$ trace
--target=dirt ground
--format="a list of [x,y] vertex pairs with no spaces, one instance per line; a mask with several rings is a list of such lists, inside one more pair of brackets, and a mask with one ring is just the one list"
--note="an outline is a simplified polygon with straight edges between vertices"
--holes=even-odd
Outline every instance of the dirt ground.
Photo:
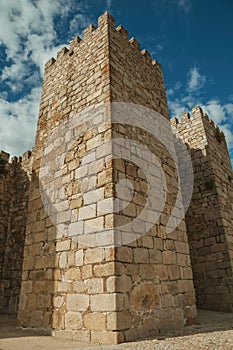
[[199,311],[198,320],[198,324],[187,327],[183,331],[176,335],[172,334],[162,337],[156,337],[151,339],[117,345],[107,346],[85,344],[75,341],[71,341],[49,336],[39,336],[38,334],[16,328],[16,322],[12,317],[0,316],[0,350],[62,350],[66,349],[73,350],[154,350],[197,350],[201,349],[206,350],[233,350],[233,314],[222,313],[209,311]]

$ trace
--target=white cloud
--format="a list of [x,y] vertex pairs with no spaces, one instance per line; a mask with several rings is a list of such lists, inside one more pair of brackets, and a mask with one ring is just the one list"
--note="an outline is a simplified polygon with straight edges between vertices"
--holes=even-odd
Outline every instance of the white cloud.
[[12,155],[20,155],[28,149],[32,148],[34,141],[36,126],[37,118],[39,107],[39,103],[41,88],[34,88],[29,95],[15,102],[10,103],[4,99],[0,97],[0,133],[1,149],[8,152]]
[[79,13],[75,15],[70,23],[70,32],[75,34],[75,35],[90,24],[90,20],[88,16],[80,13]]
[[[56,53],[67,43],[57,44],[59,41],[57,28],[68,15],[71,19],[72,35],[78,35],[81,28],[89,22],[87,15],[76,13],[87,8],[87,4],[81,1],[71,0],[64,1],[60,0],[53,1],[49,0],[1,0],[0,7],[0,49],[5,51],[6,55],[6,63],[0,74],[0,84],[7,86],[7,91],[0,91],[0,148],[9,152],[13,155],[18,155],[33,146],[38,112],[41,81],[44,69],[44,65],[52,56],[56,57]],[[11,92],[16,93],[23,97],[16,101],[10,102]],[[25,96],[25,91],[30,91],[28,95]]]
[[222,105],[221,102],[215,99],[211,99],[213,100],[209,100],[206,104],[203,105],[203,110],[213,119],[216,124],[220,125],[220,124],[225,122],[226,121],[228,112],[227,111],[226,105]]
[[22,62],[16,62],[18,63],[14,63],[10,66],[6,66],[3,70],[1,78],[3,80],[9,79],[10,80],[19,80],[23,79],[27,74],[28,76],[28,70],[26,64]]
[[189,92],[193,92],[201,89],[204,85],[206,81],[206,77],[200,74],[199,69],[195,66],[193,67],[192,67],[188,73],[188,82],[187,87]]
[[225,107],[228,113],[232,115],[232,120],[233,118],[233,103],[229,103],[225,105]]
[[228,124],[224,124],[226,125],[221,125],[220,129],[224,132],[228,145],[230,149],[233,149],[233,138],[232,125]]
[[172,117],[174,116],[178,117],[186,111],[186,108],[184,104],[182,104],[182,102],[177,100],[173,101],[170,99],[169,98],[168,103],[169,107],[172,113]]
[[[76,13],[80,7],[81,2],[76,2],[72,0],[65,2],[61,0],[52,1],[42,0],[32,1],[34,0],[2,0],[0,7],[0,43],[4,46],[7,57],[7,61],[12,63],[9,66],[4,68],[1,76],[1,80],[21,80],[28,74],[28,65],[34,65],[39,69],[42,77],[45,62],[50,58],[52,53],[57,52],[65,44],[57,46],[55,44],[57,37],[54,20],[55,16],[59,16],[60,20],[67,15],[75,8]],[[87,16],[79,14],[75,21],[82,26],[83,21],[87,22]],[[75,34],[81,27],[77,26]]]

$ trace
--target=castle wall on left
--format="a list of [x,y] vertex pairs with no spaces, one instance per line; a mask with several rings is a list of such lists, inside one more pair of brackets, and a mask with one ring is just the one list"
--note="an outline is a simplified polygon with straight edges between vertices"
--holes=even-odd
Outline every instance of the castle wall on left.
[[9,161],[10,155],[2,150],[1,155],[0,180],[0,314],[17,314],[19,297],[21,284],[22,272],[23,253],[25,237],[26,221],[30,180],[31,152],[25,152],[23,156],[18,158],[14,157],[10,163]]

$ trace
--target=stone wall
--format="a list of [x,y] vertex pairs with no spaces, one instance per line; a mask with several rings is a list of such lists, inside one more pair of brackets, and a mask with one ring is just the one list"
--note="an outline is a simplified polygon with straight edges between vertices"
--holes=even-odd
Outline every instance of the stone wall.
[[9,211],[10,209],[9,205],[11,196],[10,181],[10,175],[9,170],[10,172],[9,158],[9,154],[4,152],[5,153],[1,152],[2,159],[4,160],[3,166],[1,170],[1,175],[0,179],[1,189],[0,196],[1,194],[1,209],[0,213],[1,217],[0,222],[0,233],[0,268],[0,276],[2,276],[3,265],[5,248],[7,236],[8,226]]
[[[59,335],[92,342],[115,343],[181,328],[187,323],[195,321],[196,310],[188,243],[184,219],[173,233],[166,235],[165,228],[177,192],[175,176],[174,162],[154,139],[141,130],[111,124],[112,112],[109,102],[121,101],[131,103],[138,103],[162,114],[167,121],[168,115],[165,91],[160,64],[151,61],[150,55],[145,51],[140,51],[136,40],[128,40],[127,32],[120,26],[115,29],[113,17],[106,13],[99,18],[97,30],[91,25],[84,32],[84,39],[77,38],[72,41],[69,50],[65,48],[58,53],[57,60],[52,59],[46,64],[35,147],[33,151],[33,174],[29,202],[20,303],[18,317],[20,325],[47,329]],[[141,211],[147,195],[147,187],[143,173],[131,162],[108,159],[112,154],[111,142],[117,136],[131,138],[147,146],[160,157],[168,186],[166,205],[159,222],[145,235],[119,248],[115,243],[117,227]],[[128,178],[134,183],[135,195],[132,205],[119,215],[115,215],[113,205],[117,183],[123,178]],[[56,168],[55,159],[59,154],[64,161],[60,169],[53,174],[46,172],[45,184],[59,192],[59,198],[54,195],[51,203],[40,196],[44,193],[39,181],[41,165],[45,156]],[[92,226],[103,228],[102,236],[98,236],[98,244],[92,245],[69,238],[73,234],[80,235],[83,231],[88,237]],[[101,102],[107,103],[106,110],[88,123],[81,116],[76,114],[88,107]],[[69,144],[68,151],[60,132],[63,125],[68,125],[72,117],[79,122],[79,127],[72,133],[64,134]],[[76,178],[81,168],[87,194],[83,196]],[[66,226],[75,227],[74,232],[63,233]],[[53,213],[53,208],[58,208],[56,199],[59,199],[60,211]],[[57,135],[53,142],[49,142],[51,134]],[[53,214],[60,227],[54,227]],[[95,158],[103,163],[96,167]],[[72,210],[72,216],[67,206],[67,200]],[[104,141],[110,141],[110,144],[100,145]],[[76,226],[77,220],[82,222],[81,226]],[[51,215],[46,212],[44,202]],[[147,225],[145,220],[141,225]]]
[[[115,289],[125,301],[122,310],[128,314],[128,325],[124,332],[124,339],[128,341],[141,337],[145,337],[157,334],[163,334],[169,331],[181,329],[184,325],[195,322],[196,312],[192,272],[189,254],[189,249],[185,223],[183,219],[178,227],[170,233],[166,232],[166,228],[177,194],[177,175],[173,160],[167,151],[151,135],[140,129],[133,129],[119,124],[116,128],[115,137],[120,135],[131,139],[147,146],[160,161],[166,179],[167,189],[165,205],[157,221],[156,214],[151,211],[151,216],[145,220],[141,220],[137,225],[132,224],[132,232],[138,232],[139,228],[147,226],[151,220],[155,223],[142,237],[116,249],[116,266],[120,267],[120,277],[116,277]],[[114,168],[115,178],[115,185],[124,177],[134,183],[135,194],[132,201],[122,212],[114,215],[114,222],[116,229],[120,225],[126,224],[136,216],[140,215],[146,203],[149,187],[146,182],[146,174],[132,162],[122,161],[117,160]],[[124,324],[120,317],[125,317],[119,313],[120,321]],[[128,284],[123,285],[124,277]]]
[[[193,285],[185,223],[184,219],[177,228],[170,233],[166,233],[166,228],[177,194],[177,176],[174,162],[165,145],[161,144],[150,132],[152,128],[146,131],[143,127],[149,123],[147,119],[149,113],[146,109],[140,114],[144,121],[141,128],[130,125],[113,124],[113,140],[117,138],[124,138],[132,140],[150,150],[159,161],[167,185],[167,189],[165,205],[158,220],[155,219],[156,213],[151,212],[151,217],[140,221],[136,225],[132,224],[131,231],[137,232],[147,226],[150,220],[155,223],[143,236],[117,249],[116,260],[116,266],[120,267],[120,277],[116,277],[115,291],[118,292],[118,297],[125,301],[115,318],[119,318],[118,327],[122,327],[122,332],[126,341],[166,332],[173,329],[179,329],[190,322],[195,322],[196,311]],[[127,30],[120,26],[110,32],[110,62],[111,84],[111,101],[140,104],[161,114],[165,120],[169,118],[164,84],[161,67],[157,61],[152,61],[150,54],[146,50],[140,51],[140,45],[134,38],[129,40]],[[132,154],[131,161],[116,159],[113,167],[114,175],[113,184],[116,188],[121,179],[126,178],[134,184],[134,196],[131,203],[120,213],[113,216],[115,231],[117,233],[117,227],[128,223],[140,215],[148,197],[149,187],[146,177],[145,169],[138,169],[137,160],[141,156]],[[163,123],[157,120],[157,125],[163,133]],[[124,316],[123,311],[127,316],[128,325],[124,325],[123,320]],[[146,154],[145,158],[149,167],[150,155]],[[160,180],[157,190],[162,190]],[[171,141],[167,134],[167,144]],[[128,282],[121,285],[123,279]]]
[[186,218],[194,278],[194,282],[197,300],[197,305],[199,308],[223,311],[233,311],[233,277],[232,242],[233,238],[232,231],[233,214],[232,201],[233,182],[232,181],[232,169],[230,160],[224,135],[203,112],[199,106],[193,109],[193,116],[191,119],[188,112],[181,116],[180,124],[176,118],[172,119],[172,123],[174,131],[189,147],[193,163],[194,179],[194,187],[192,199]]
[[1,196],[0,199],[1,210],[0,223],[0,313],[16,314],[18,310],[18,306],[21,283],[22,273],[23,252],[24,246],[26,223],[28,199],[29,185],[30,182],[29,177],[31,159],[30,157],[31,153],[27,152],[21,157],[18,160],[15,156],[9,164],[9,154],[2,152],[3,159],[6,161],[5,170],[1,172],[0,177]]
[[[36,141],[33,154],[34,160],[33,167],[32,190],[30,194],[27,227],[24,255],[23,277],[19,310],[19,323],[24,326],[61,330],[70,336],[73,332],[77,339],[89,340],[90,332],[84,325],[84,315],[89,307],[89,301],[101,288],[101,279],[97,281],[93,280],[93,284],[99,282],[100,287],[89,287],[89,295],[84,287],[84,282],[93,276],[92,264],[104,265],[105,274],[113,274],[113,260],[110,255],[106,262],[104,249],[95,257],[85,258],[84,250],[75,242],[56,230],[46,211],[42,202],[39,184],[39,173],[43,150],[52,131],[58,130],[61,123],[87,106],[105,101],[109,101],[110,97],[109,85],[108,34],[107,18],[102,18],[96,31],[93,26],[89,26],[84,33],[84,41],[77,37],[70,43],[70,50],[64,49],[57,54],[57,60],[52,59],[46,64],[42,92]],[[74,191],[78,195],[77,188],[74,175],[79,163],[79,158],[86,155],[86,145],[95,141],[95,136],[110,138],[109,126],[102,126],[101,134],[98,129],[88,130],[85,134],[86,126],[84,122],[83,132],[79,139],[74,139],[74,145],[66,159],[67,166],[63,184],[66,189],[67,198],[72,197]],[[56,150],[57,154],[65,153],[64,144],[60,144]],[[69,220],[64,212],[59,219],[64,222]],[[108,304],[113,303],[109,307],[114,309],[114,294]],[[77,198],[75,204],[77,210],[82,204]],[[101,277],[101,268],[97,277]]]
[[109,54],[111,85],[111,102],[120,102],[133,103],[147,107],[156,111],[169,120],[165,88],[161,66],[158,61],[152,59],[150,53],[146,50],[141,50],[140,45],[134,37],[129,40],[127,31],[120,25],[116,29],[112,26],[109,27],[109,45],[110,49]]

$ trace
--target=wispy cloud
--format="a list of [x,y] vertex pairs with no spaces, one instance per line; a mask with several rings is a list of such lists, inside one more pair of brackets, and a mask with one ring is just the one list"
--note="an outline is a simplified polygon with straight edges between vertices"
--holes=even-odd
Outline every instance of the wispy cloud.
[[73,18],[70,23],[70,31],[71,35],[76,35],[81,32],[83,28],[87,27],[90,23],[90,19],[88,15],[83,14],[79,13],[77,13]]
[[180,81],[177,81],[172,88],[168,89],[167,91],[167,95],[168,97],[174,95],[176,91],[181,90],[179,89],[183,86],[182,85]]
[[191,6],[192,6],[191,0],[174,0],[174,1],[178,6],[181,9],[186,13],[187,13],[191,10]]
[[166,10],[166,12],[174,13],[174,10],[177,9],[180,11],[181,11],[186,14],[190,12],[192,8],[192,0],[162,0],[164,1],[158,0],[154,0],[154,4],[158,12],[161,12],[161,10]]
[[188,79],[187,88],[190,93],[198,91],[203,87],[206,81],[206,77],[203,75],[201,75],[199,69],[195,66],[193,67],[192,67],[188,73]]
[[109,11],[111,10],[112,4],[112,0],[106,0],[106,10]]

